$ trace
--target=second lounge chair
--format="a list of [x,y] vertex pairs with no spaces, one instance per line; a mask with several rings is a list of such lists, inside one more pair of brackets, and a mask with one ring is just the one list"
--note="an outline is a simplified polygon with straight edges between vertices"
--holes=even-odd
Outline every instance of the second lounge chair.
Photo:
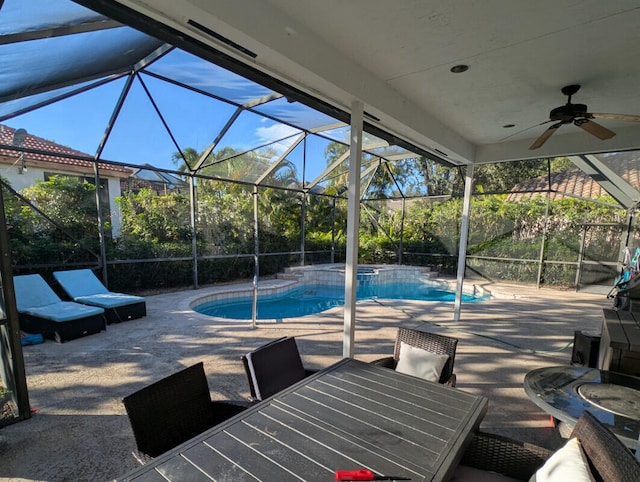
[[108,324],[116,323],[146,316],[146,303],[143,297],[125,294],[110,292],[100,281],[90,269],[55,271],[53,277],[72,300],[78,303],[104,308]]

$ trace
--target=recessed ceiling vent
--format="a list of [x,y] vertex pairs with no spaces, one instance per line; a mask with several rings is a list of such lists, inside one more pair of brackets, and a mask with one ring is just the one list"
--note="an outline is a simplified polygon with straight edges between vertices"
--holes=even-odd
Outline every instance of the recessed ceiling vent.
[[191,19],[189,19],[187,23],[202,32],[222,43],[252,58],[256,58],[257,54],[250,50],[223,36],[203,25]]

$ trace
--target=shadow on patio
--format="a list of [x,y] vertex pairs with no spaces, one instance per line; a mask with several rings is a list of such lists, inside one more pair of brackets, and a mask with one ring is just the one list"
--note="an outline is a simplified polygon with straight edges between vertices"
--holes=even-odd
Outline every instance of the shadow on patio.
[[[147,296],[148,314],[146,318],[109,326],[106,332],[60,344],[49,342],[24,348],[31,407],[36,410],[31,419],[0,430],[0,477],[12,480],[110,480],[136,467],[131,453],[135,444],[121,398],[183,367],[203,360],[213,399],[235,399],[248,397],[249,391],[239,356],[266,341],[285,335],[295,335],[306,367],[321,368],[342,358],[342,308],[336,308],[322,314],[286,320],[282,323],[260,322],[255,330],[248,321],[213,319],[189,310],[190,301],[202,296],[212,288]],[[400,325],[438,332],[459,338],[455,367],[458,389],[489,397],[489,411],[482,424],[483,430],[521,439],[552,448],[559,443],[559,436],[551,426],[549,417],[528,400],[522,385],[525,373],[535,368],[569,363],[574,330],[599,331],[603,308],[611,305],[605,296],[502,285],[486,287],[500,296],[488,301],[463,305],[461,320],[454,322],[452,303],[388,300],[359,302],[357,307],[356,358],[369,361],[392,353],[396,328]]]

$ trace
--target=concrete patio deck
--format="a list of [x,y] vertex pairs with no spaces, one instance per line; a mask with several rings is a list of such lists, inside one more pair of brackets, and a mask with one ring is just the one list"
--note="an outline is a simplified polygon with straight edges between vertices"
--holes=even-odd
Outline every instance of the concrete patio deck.
[[[31,419],[0,429],[0,480],[61,481],[110,480],[136,467],[131,453],[135,444],[121,398],[148,384],[193,363],[203,360],[213,399],[238,399],[248,397],[248,387],[240,359],[241,354],[269,340],[285,335],[295,335],[306,367],[321,368],[342,358],[343,310],[338,308],[316,315],[276,322],[261,322],[252,330],[250,322],[214,319],[195,313],[189,308],[190,302],[218,288],[210,287],[201,289],[147,296],[148,317],[109,326],[106,332],[61,344],[48,341],[44,344],[23,347],[31,406],[35,411]],[[459,338],[455,367],[458,389],[486,396],[491,403],[481,429],[525,440],[552,448],[559,444],[560,439],[548,416],[527,399],[523,389],[524,374],[535,368],[569,363],[574,330],[600,331],[603,308],[612,305],[604,294],[592,294],[475,282],[495,295],[491,301],[463,304],[461,320],[453,322],[453,303],[388,300],[358,302],[355,358],[367,361],[391,354],[397,326],[407,326],[430,330]]]

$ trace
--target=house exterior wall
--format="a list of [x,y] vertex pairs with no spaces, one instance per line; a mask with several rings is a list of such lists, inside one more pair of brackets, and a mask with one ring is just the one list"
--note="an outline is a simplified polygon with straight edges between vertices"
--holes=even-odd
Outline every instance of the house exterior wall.
[[[87,177],[91,175],[79,172],[72,172],[34,166],[30,166],[27,161],[27,169],[21,172],[19,163],[12,165],[7,165],[0,167],[0,175],[9,182],[15,191],[20,191],[25,188],[45,180],[45,172],[77,177],[82,176]],[[105,176],[101,176],[102,179],[106,179],[108,183],[109,199],[109,206],[103,206],[103,209],[108,209],[111,216],[111,222],[112,228],[111,233],[114,238],[119,237],[121,230],[121,213],[115,201],[116,197],[121,196],[120,183],[120,179]]]

